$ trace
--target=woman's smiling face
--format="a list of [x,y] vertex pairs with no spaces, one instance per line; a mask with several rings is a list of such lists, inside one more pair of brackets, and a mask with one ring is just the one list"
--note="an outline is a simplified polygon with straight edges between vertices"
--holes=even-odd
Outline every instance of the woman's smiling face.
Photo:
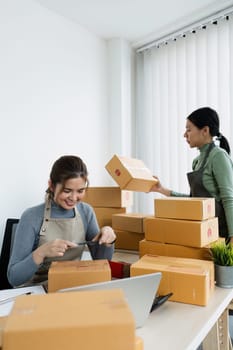
[[76,206],[76,204],[82,200],[85,195],[86,185],[86,183],[84,179],[80,177],[76,177],[78,178],[72,178],[67,180],[64,184],[64,185],[59,183],[54,186],[50,183],[49,186],[51,190],[53,193],[53,199],[56,204],[63,208],[67,210],[72,209]]

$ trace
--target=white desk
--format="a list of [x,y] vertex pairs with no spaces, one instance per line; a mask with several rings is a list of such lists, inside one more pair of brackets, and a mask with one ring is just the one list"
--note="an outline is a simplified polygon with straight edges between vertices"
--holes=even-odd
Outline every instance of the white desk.
[[198,306],[167,301],[167,302],[151,313],[144,327],[137,329],[137,335],[143,339],[144,343],[144,350],[153,350],[157,349],[162,350],[168,350],[172,349],[177,350],[196,350],[218,320],[221,315],[228,306],[233,298],[233,289],[225,289],[216,287],[215,291],[206,307]]

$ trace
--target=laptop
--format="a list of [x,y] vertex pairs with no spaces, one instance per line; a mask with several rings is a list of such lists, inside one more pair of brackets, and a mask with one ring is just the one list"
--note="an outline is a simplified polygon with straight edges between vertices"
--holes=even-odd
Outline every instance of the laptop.
[[155,273],[131,277],[92,284],[85,285],[74,287],[58,290],[58,292],[69,292],[91,290],[121,289],[122,289],[125,295],[128,304],[134,317],[135,321],[136,328],[139,328],[143,326],[148,317],[158,289],[162,275],[159,271]]

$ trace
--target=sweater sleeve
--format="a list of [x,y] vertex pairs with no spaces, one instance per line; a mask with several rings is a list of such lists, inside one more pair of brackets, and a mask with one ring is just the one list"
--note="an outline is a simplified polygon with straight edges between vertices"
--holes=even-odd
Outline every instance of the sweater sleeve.
[[190,197],[190,195],[182,193],[177,192],[175,191],[171,191],[171,196],[174,197]]
[[32,253],[36,248],[38,244],[39,238],[39,233],[42,222],[42,216],[37,214],[41,213],[38,206],[37,209],[29,209],[24,212],[21,217],[16,229],[14,242],[10,259],[8,267],[8,279],[10,283],[15,287],[23,284],[29,281],[38,269],[38,265],[36,265],[32,257]]

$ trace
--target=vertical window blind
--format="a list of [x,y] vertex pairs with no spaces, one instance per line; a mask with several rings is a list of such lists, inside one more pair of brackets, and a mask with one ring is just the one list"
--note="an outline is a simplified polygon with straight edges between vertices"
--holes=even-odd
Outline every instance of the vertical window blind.
[[[216,109],[220,118],[220,132],[228,138],[233,154],[233,16],[230,14],[212,22],[189,31],[179,36],[137,53],[136,90],[136,157],[142,159],[145,163],[167,188],[189,194],[186,172],[191,171],[192,160],[199,152],[195,149],[190,149],[183,136],[185,129],[186,117],[194,110],[200,107],[207,106]],[[153,213],[154,204],[153,199],[160,194],[136,194],[136,210],[147,213]]]

